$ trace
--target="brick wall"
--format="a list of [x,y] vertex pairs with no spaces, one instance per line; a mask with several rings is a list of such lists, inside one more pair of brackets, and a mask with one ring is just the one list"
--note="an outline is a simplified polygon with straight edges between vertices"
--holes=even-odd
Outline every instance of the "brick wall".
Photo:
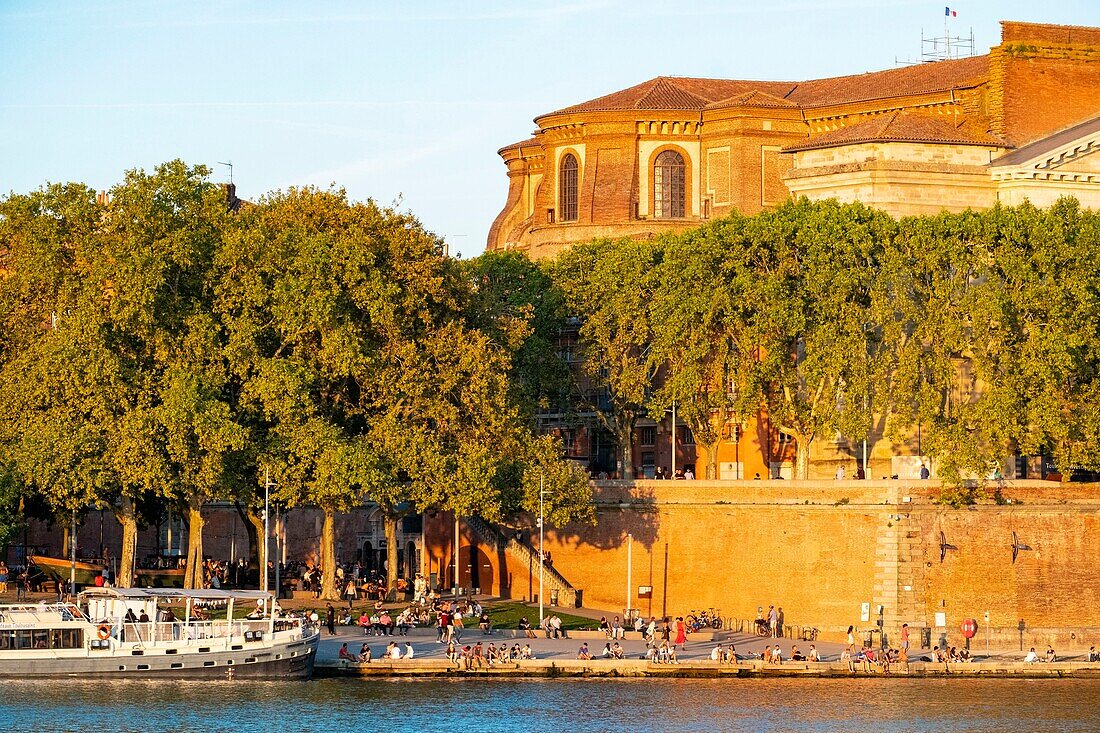
[[[1024,642],[1030,646],[1051,642],[1073,647],[1100,625],[1100,610],[1087,600],[1100,593],[1100,572],[1093,560],[1100,552],[1100,502],[1088,487],[1037,482],[1010,483],[1004,495],[1021,503],[954,510],[932,503],[936,481],[696,482],[603,482],[599,489],[599,522],[596,527],[572,526],[547,530],[546,543],[560,572],[584,593],[585,605],[621,612],[627,602],[626,569],[628,534],[632,536],[632,605],[646,615],[683,614],[695,608],[720,607],[723,615],[752,620],[759,606],[782,606],[787,625],[816,625],[827,638],[840,638],[849,623],[861,629],[874,628],[876,606],[882,605],[886,633],[895,643],[902,622],[916,629],[935,624],[937,611],[946,614],[947,628],[933,630],[934,643],[942,635],[954,646],[963,642],[958,626],[964,618],[975,617],[985,634],[984,613],[989,610],[994,644],[1017,644],[1019,620],[1025,620]],[[508,566],[505,571],[514,597],[530,597],[530,570]],[[1020,552],[1012,563],[1012,531],[1034,550]],[[940,562],[940,531],[953,546]],[[637,599],[638,586],[652,586],[652,599]],[[860,620],[861,603],[871,604],[871,620]]]

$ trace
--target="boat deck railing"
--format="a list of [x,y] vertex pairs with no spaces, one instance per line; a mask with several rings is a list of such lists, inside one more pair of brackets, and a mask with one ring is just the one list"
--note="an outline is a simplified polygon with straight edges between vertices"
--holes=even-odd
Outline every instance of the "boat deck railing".
[[[259,620],[209,621],[184,621],[123,623],[120,636],[116,632],[118,627],[112,627],[111,634],[118,642],[129,643],[135,642],[147,645],[171,643],[180,644],[200,643],[209,640],[228,640],[259,641],[267,636],[271,627],[268,619]],[[301,626],[297,620],[287,619],[277,619],[274,624],[274,632],[286,631]]]
[[79,620],[85,620],[85,616],[76,605],[70,603],[34,604],[8,605],[0,606],[0,625],[32,625],[39,626]]

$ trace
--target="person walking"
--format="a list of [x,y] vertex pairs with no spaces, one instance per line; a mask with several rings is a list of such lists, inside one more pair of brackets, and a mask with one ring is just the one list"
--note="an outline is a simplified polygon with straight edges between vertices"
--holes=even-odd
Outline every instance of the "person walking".
[[677,617],[675,624],[676,628],[676,635],[674,644],[682,649],[686,644],[686,626],[682,617]]
[[330,636],[335,636],[335,627],[336,617],[335,610],[332,604],[328,603],[326,611],[326,625]]

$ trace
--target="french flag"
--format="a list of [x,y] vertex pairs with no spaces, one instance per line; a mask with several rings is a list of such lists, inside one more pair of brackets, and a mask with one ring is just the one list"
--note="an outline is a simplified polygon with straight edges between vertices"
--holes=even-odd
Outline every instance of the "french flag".
[[949,7],[945,7],[945,16],[950,17],[957,17],[957,12]]

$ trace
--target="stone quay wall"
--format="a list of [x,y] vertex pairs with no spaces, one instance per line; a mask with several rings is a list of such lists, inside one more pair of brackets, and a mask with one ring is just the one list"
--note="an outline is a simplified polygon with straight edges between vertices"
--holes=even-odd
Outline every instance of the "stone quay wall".
[[[803,627],[817,627],[823,639],[841,639],[850,624],[863,636],[877,633],[879,619],[889,644],[900,644],[900,625],[908,622],[914,646],[927,628],[930,644],[965,645],[960,623],[972,617],[980,629],[971,644],[1005,650],[1051,643],[1060,649],[1100,642],[1100,607],[1091,601],[1100,594],[1100,487],[1037,481],[1005,482],[999,500],[957,509],[935,503],[941,487],[936,481],[887,481],[666,481],[600,482],[597,487],[598,521],[595,526],[575,525],[547,529],[544,541],[558,571],[582,592],[584,605],[620,613],[629,606],[645,616],[683,615],[694,609],[720,608],[722,616],[749,627],[759,608],[782,607],[784,625],[797,632]],[[530,600],[537,585],[537,569],[500,561],[496,553],[478,553],[482,590]],[[445,537],[436,539],[428,526],[427,551],[453,543]],[[479,541],[471,533],[463,532],[462,544]],[[627,584],[627,555],[631,558],[629,599]]]

